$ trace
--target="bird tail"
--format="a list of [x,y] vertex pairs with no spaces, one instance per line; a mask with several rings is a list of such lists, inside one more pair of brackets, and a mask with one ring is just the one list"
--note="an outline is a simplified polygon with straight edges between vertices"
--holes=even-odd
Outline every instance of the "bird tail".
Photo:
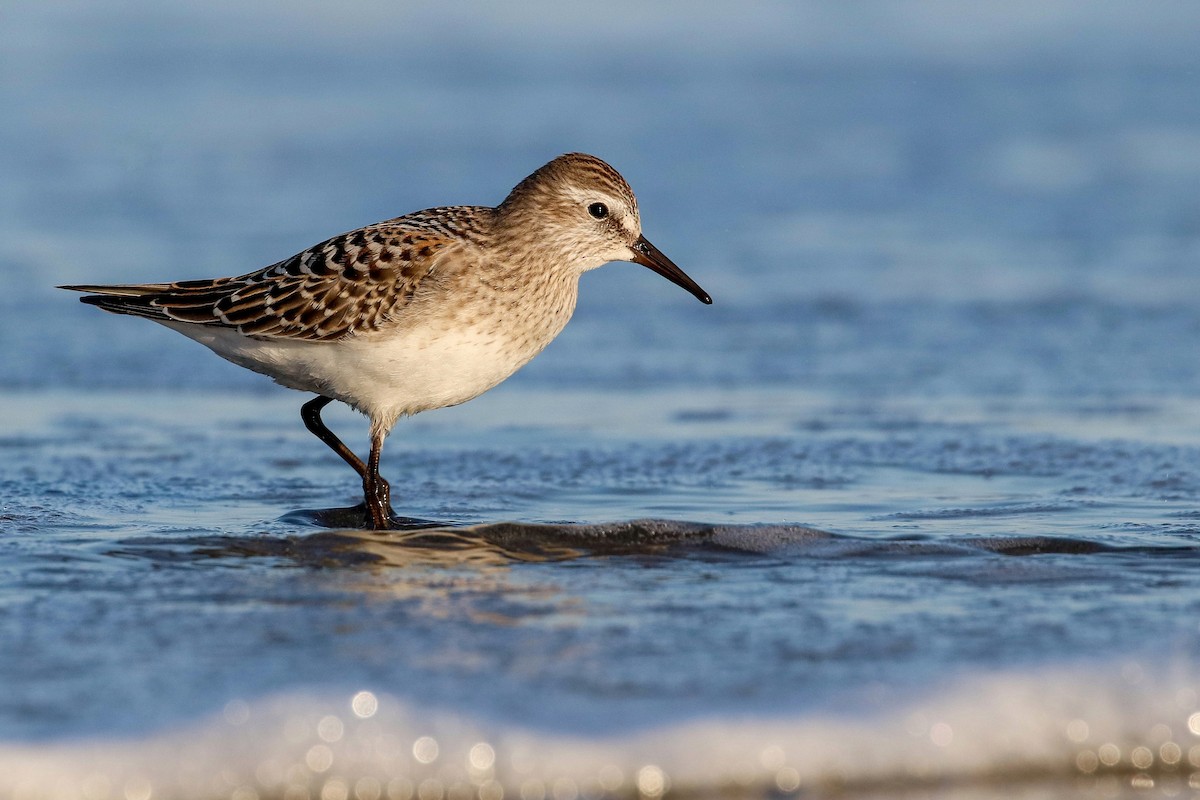
[[152,299],[170,288],[170,284],[127,284],[125,285],[65,285],[57,287],[66,290],[87,293],[78,299],[83,303],[96,306],[106,311],[156,319],[167,318],[162,309],[151,304]]

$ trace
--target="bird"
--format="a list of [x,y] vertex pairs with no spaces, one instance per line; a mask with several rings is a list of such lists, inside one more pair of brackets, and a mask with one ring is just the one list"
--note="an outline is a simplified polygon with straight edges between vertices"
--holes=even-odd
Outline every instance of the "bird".
[[[564,329],[576,306],[580,275],[612,261],[630,261],[648,268],[710,305],[712,298],[644,236],[636,197],[623,176],[599,157],[569,152],[551,160],[520,181],[498,206],[446,206],[421,210],[334,236],[279,262],[238,276],[164,283],[64,285],[58,288],[84,293],[80,300],[108,312],[147,318],[193,339],[234,364],[271,377],[279,385],[316,395],[300,407],[303,425],[356,471],[362,482],[367,523],[378,531],[393,527],[390,485],[379,473],[383,444],[398,420],[421,412],[461,404],[498,385],[537,355]],[[338,400],[369,418],[370,450],[365,462],[323,423],[321,410]]]

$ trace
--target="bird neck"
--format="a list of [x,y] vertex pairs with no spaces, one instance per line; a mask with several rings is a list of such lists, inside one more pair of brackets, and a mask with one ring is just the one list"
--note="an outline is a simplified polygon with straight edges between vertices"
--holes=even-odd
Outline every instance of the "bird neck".
[[525,204],[515,204],[510,207],[502,206],[498,208],[492,233],[492,246],[499,256],[497,263],[527,272],[544,271],[548,274],[560,273],[575,279],[593,265],[589,263],[590,255],[569,228],[551,223],[555,210],[539,207],[532,208]]

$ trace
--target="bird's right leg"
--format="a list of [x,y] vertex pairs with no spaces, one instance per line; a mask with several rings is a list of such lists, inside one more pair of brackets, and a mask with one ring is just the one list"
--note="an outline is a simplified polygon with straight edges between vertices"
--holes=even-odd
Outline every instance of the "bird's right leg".
[[329,397],[318,396],[312,400],[304,404],[301,409],[301,416],[307,429],[333,450],[355,470],[362,479],[367,477],[367,468],[363,461],[352,451],[331,431],[326,427],[320,415],[321,410],[333,400]]

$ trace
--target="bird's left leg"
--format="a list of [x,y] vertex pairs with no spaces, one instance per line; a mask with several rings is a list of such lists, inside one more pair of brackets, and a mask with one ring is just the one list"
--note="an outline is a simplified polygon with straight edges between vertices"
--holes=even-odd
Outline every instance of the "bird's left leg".
[[371,517],[372,529],[385,530],[391,527],[390,487],[387,481],[380,476],[379,471],[381,452],[386,433],[372,426],[371,441],[371,449],[363,477],[364,497],[367,510]]

